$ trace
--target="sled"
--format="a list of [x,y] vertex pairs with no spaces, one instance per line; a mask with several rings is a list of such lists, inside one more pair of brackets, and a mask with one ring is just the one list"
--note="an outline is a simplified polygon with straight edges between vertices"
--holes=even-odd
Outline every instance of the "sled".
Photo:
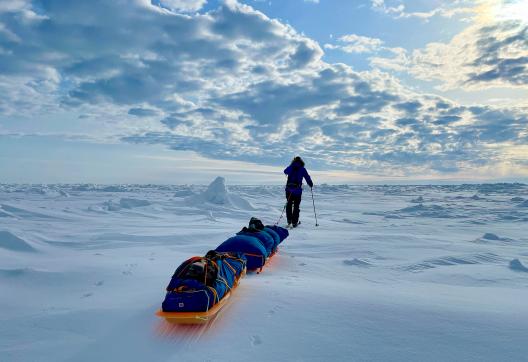
[[212,320],[217,316],[220,311],[227,303],[231,296],[233,292],[239,284],[240,279],[246,274],[246,271],[244,270],[241,275],[237,278],[233,287],[222,299],[207,311],[199,312],[165,312],[160,308],[156,313],[157,316],[165,319],[167,322],[175,324],[204,324]]

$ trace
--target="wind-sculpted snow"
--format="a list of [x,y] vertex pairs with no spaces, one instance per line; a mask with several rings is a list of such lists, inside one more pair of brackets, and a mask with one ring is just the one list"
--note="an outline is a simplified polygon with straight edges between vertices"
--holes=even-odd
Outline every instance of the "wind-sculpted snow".
[[476,239],[475,242],[480,243],[511,243],[516,242],[516,240],[506,237],[501,237],[493,233],[485,233],[484,235],[479,238]]
[[85,184],[79,184],[81,185],[76,185],[71,188],[72,191],[87,191],[108,192],[124,192],[131,191],[131,190],[129,185],[105,185]]
[[208,187],[205,191],[199,194],[188,197],[185,201],[189,206],[198,207],[208,204],[217,205],[239,209],[248,210],[253,210],[254,208],[248,201],[236,194],[228,191],[223,177],[217,177]]
[[510,261],[509,265],[510,269],[515,270],[513,271],[528,272],[528,267],[527,267],[518,259],[514,259]]
[[148,206],[152,204],[149,201],[140,199],[130,198],[121,198],[119,201],[119,205],[123,208],[131,209],[131,208]]
[[241,229],[253,215],[272,225],[279,220],[285,202],[284,185],[227,185],[221,178],[209,185],[0,185],[0,361],[104,361],[109,360],[154,361],[248,361],[298,360],[303,361],[373,360],[382,361],[466,360],[471,361],[522,361],[528,353],[524,332],[528,318],[528,208],[518,206],[528,199],[528,186],[517,184],[475,185],[315,185],[314,199],[320,226],[315,227],[311,194],[305,191],[301,205],[301,225],[293,231],[262,274],[246,276],[217,320],[205,328],[182,328],[158,322],[153,314],[163,301],[165,284],[181,261],[215,247]]
[[66,280],[68,276],[62,273],[56,272],[50,272],[46,270],[26,267],[24,268],[4,269],[0,269],[0,279],[4,283],[10,283],[25,284],[31,287],[31,284],[38,283],[54,284],[58,284]]
[[36,251],[28,242],[18,237],[12,233],[8,231],[4,230],[0,230],[0,249],[5,249],[13,251],[32,252]]
[[447,256],[431,259],[425,260],[421,262],[404,267],[403,269],[407,271],[417,272],[425,270],[430,269],[441,267],[463,265],[469,265],[484,264],[497,263],[504,262],[504,259],[495,254],[491,253],[481,253],[477,254],[474,254],[458,256]]
[[381,215],[387,218],[413,218],[417,217],[438,218],[462,218],[466,217],[455,209],[448,207],[434,204],[425,205],[421,203],[420,204],[407,207],[393,211],[380,213],[365,213],[368,215]]
[[416,198],[411,200],[410,202],[413,203],[418,203],[420,204],[424,202],[424,199],[421,195]]
[[14,217],[13,214],[10,213],[5,210],[4,211],[1,204],[0,206],[0,217]]
[[476,185],[476,190],[481,193],[486,194],[514,194],[517,192],[522,192],[526,193],[526,185],[519,183],[499,183],[495,184],[484,184]]
[[521,203],[516,206],[521,207],[528,208],[528,200],[526,200]]
[[443,217],[450,217],[451,215],[445,208],[439,205],[432,204],[428,205],[419,204],[415,206],[410,206],[396,211],[403,214],[416,214],[416,216]]
[[[525,222],[528,221],[528,212],[524,211],[523,203],[519,204],[511,201],[512,198],[504,195],[504,190],[494,195],[489,192],[486,197],[482,197],[475,194],[470,196],[466,195],[461,195],[457,187],[453,187],[457,192],[443,192],[441,197],[433,190],[426,198],[422,195],[408,199],[410,205],[399,209],[382,211],[371,211],[365,212],[365,215],[375,215],[382,216],[388,219],[423,218],[435,218],[456,219],[467,223],[478,224],[482,224],[494,220],[499,220]],[[408,193],[408,188],[400,190],[391,190],[382,192],[385,196],[406,197],[411,197],[412,193]]]
[[495,234],[491,233],[487,233],[483,235],[482,239],[491,240],[500,240],[500,238]]
[[372,265],[368,262],[357,258],[355,258],[351,260],[347,259],[343,260],[343,263],[346,265],[350,266],[367,267],[371,266]]
[[187,197],[193,195],[193,191],[190,189],[182,189],[184,190],[179,190],[175,192],[173,196],[176,197]]
[[17,207],[7,204],[0,204],[0,210],[5,214],[16,218],[34,220],[47,220],[56,218],[56,216],[42,212],[38,209],[31,208],[27,209],[25,208]]

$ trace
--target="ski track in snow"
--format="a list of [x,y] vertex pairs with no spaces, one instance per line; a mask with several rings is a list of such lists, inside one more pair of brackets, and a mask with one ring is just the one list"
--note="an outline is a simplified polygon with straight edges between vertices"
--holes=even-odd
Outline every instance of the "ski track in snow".
[[285,202],[281,186],[225,186],[224,179],[217,179],[211,186],[104,185],[0,185],[0,361],[248,361],[288,361],[379,360],[396,361],[451,360],[492,361],[525,359],[528,352],[525,336],[528,325],[528,186],[517,184],[434,186],[373,186],[321,185],[314,188],[320,227],[315,228],[310,194],[305,194],[301,206],[302,225],[292,231],[262,274],[248,274],[217,318],[205,326],[171,326],[153,315],[164,298],[164,289],[176,267],[188,257],[205,254],[246,225],[252,215],[271,225],[278,220]]

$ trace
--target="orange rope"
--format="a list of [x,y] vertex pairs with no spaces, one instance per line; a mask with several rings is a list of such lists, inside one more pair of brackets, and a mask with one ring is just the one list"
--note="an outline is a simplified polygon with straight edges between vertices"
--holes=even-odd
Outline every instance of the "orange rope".
[[207,268],[208,264],[206,259],[202,259],[201,261],[204,262],[205,266],[204,267],[204,285],[207,285]]
[[225,260],[226,265],[232,270],[235,275],[236,275],[236,271],[234,267],[231,266],[227,260]]
[[217,291],[212,287],[208,286],[208,287],[213,293],[214,298],[213,299],[213,304],[217,303],[215,301],[215,297],[218,303],[220,300],[218,296]]

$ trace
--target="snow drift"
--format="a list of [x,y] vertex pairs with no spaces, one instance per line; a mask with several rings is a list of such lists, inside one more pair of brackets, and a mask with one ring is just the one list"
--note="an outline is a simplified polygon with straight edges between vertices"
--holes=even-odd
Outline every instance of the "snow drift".
[[29,243],[10,232],[4,230],[0,230],[0,248],[1,248],[13,251],[30,252],[34,252],[36,251]]
[[123,208],[130,209],[138,207],[142,207],[151,205],[150,201],[140,199],[130,198],[121,198],[119,202],[119,205]]
[[528,200],[524,200],[522,203],[518,204],[518,207],[528,208]]
[[130,209],[152,205],[149,201],[140,199],[130,198],[121,198],[118,203],[111,200],[107,201],[103,203],[103,209],[110,211],[118,211],[122,209]]
[[217,177],[208,187],[205,191],[197,195],[193,195],[185,199],[186,203],[191,206],[198,206],[208,204],[216,205],[245,210],[254,210],[254,207],[247,200],[236,194],[229,192],[225,183],[225,178],[221,177]]
[[514,259],[510,261],[509,265],[510,269],[514,270],[515,271],[528,272],[528,268],[518,259]]

